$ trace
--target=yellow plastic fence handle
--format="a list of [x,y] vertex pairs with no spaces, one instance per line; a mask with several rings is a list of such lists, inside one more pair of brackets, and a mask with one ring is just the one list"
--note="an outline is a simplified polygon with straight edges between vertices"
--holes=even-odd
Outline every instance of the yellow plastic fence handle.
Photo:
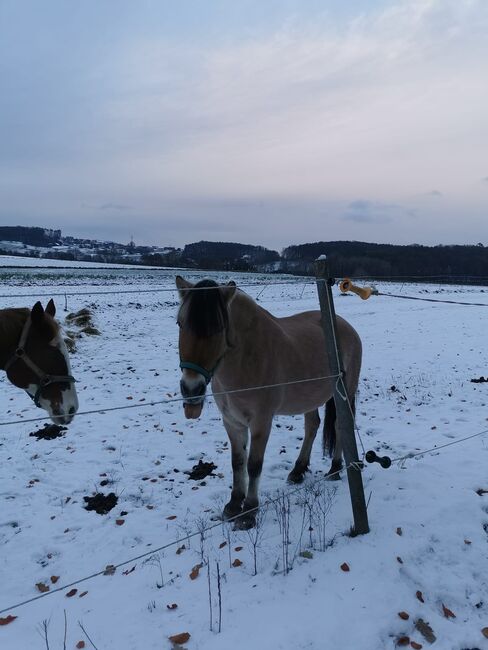
[[345,278],[340,282],[339,287],[342,293],[353,292],[364,300],[367,300],[370,296],[375,294],[375,290],[371,287],[359,287],[353,284],[353,283],[349,278]]

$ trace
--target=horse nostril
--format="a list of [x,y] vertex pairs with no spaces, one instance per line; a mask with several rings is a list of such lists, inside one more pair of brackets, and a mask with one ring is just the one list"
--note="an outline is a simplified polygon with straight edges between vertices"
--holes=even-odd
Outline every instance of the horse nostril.
[[206,386],[204,382],[200,382],[190,388],[183,379],[180,382],[180,387],[181,393],[183,397],[188,399],[198,397],[204,397],[206,390]]
[[71,406],[69,410],[69,414],[71,415],[75,414],[76,410],[74,406]]
[[201,382],[196,388],[194,392],[194,396],[201,397],[199,396],[204,396],[206,391],[206,387],[205,383]]
[[180,389],[182,396],[182,397],[186,398],[190,396],[190,393],[184,381],[182,379],[180,382]]

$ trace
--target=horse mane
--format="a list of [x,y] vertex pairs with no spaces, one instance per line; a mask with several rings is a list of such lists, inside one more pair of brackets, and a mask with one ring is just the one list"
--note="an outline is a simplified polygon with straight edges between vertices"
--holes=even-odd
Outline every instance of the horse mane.
[[[7,340],[16,341],[20,335],[30,313],[30,308],[9,308],[0,310],[0,334],[2,340]],[[59,330],[59,326],[54,319],[51,318],[43,323],[44,331],[46,336],[50,341],[54,338]]]
[[11,338],[15,335],[19,336],[19,329],[21,332],[29,315],[30,310],[26,308],[9,308],[0,310],[0,332],[3,338]]
[[189,290],[180,309],[185,308],[185,321],[184,326],[196,336],[206,338],[224,331],[228,329],[229,319],[227,305],[222,292],[218,289],[219,285],[214,280],[202,280],[194,286],[196,291]]

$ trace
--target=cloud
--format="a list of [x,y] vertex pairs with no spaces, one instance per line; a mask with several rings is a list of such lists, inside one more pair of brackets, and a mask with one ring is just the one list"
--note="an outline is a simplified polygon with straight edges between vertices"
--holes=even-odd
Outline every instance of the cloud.
[[104,203],[96,205],[87,204],[82,202],[81,207],[85,209],[96,210],[107,210],[118,211],[133,210],[132,206],[124,204],[112,203]]
[[381,224],[388,223],[401,216],[409,215],[413,216],[411,210],[407,210],[398,205],[382,203],[359,199],[349,203],[342,215],[342,220],[353,221],[358,223]]
[[[36,11],[29,31],[22,22],[8,21],[10,37],[0,40],[0,55],[5,64],[0,141],[0,191],[2,195],[0,218],[15,215],[71,215],[71,222],[96,223],[103,209],[107,228],[120,229],[123,212],[136,204],[139,223],[152,223],[162,240],[185,240],[184,217],[223,238],[230,231],[234,239],[254,228],[256,237],[269,240],[283,236],[285,214],[287,242],[310,239],[321,227],[320,211],[311,205],[341,205],[328,225],[331,238],[339,236],[343,219],[370,225],[371,237],[412,240],[409,217],[422,208],[422,230],[416,232],[415,240],[432,235],[459,239],[488,236],[488,224],[482,218],[486,197],[481,183],[473,190],[473,180],[484,174],[488,141],[485,118],[488,111],[488,4],[483,0],[400,0],[339,21],[302,6],[278,24],[268,19],[265,28],[255,29],[257,11],[251,2],[250,16],[229,36],[223,24],[218,37],[204,40],[197,30],[162,38],[146,3],[135,21],[123,20],[128,4],[112,19],[110,40],[105,37],[108,12],[100,23],[85,2],[76,21],[65,10],[58,36],[53,40],[51,22],[59,18]],[[450,212],[426,196],[437,197],[449,188]],[[363,206],[350,197],[362,197]],[[440,188],[425,194],[425,187]]]
[[123,210],[131,210],[132,208],[131,206],[123,204],[111,203],[105,203],[101,205],[100,204],[100,209],[103,210],[114,210],[118,211]]

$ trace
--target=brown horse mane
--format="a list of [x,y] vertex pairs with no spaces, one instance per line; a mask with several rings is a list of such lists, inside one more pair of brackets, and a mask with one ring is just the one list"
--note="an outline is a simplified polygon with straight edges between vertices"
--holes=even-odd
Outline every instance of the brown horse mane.
[[16,335],[18,335],[25,323],[30,312],[30,310],[26,308],[11,308],[0,310],[0,330],[1,338],[11,338]]
[[222,332],[228,329],[229,321],[229,317],[226,303],[222,291],[217,288],[219,286],[214,280],[202,280],[194,286],[196,291],[189,290],[179,310],[178,319],[184,307],[184,328],[189,330],[196,336],[206,338]]
[[[30,309],[26,308],[9,308],[0,310],[0,340],[4,341],[8,341],[10,345],[16,345],[25,324],[30,313]],[[43,325],[44,333],[49,340],[53,339],[59,331],[59,327],[55,320],[51,318],[45,318]]]

